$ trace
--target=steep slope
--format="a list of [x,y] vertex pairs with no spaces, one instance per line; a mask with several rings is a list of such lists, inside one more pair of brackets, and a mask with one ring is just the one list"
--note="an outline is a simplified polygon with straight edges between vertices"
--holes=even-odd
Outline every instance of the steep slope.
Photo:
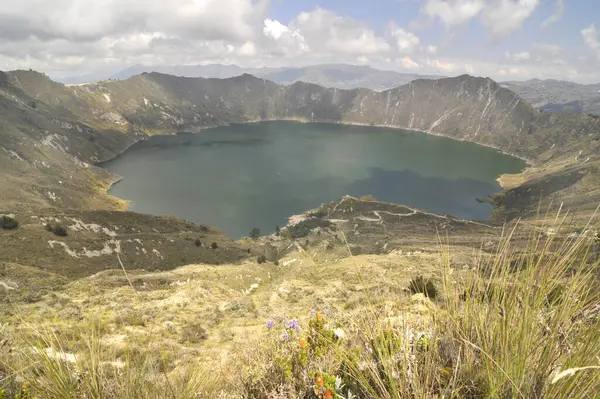
[[0,209],[15,211],[34,208],[55,208],[60,209],[74,207],[94,208],[100,206],[119,207],[120,200],[103,196],[102,187],[108,185],[115,177],[90,164],[96,159],[113,157],[135,139],[111,129],[94,129],[87,125],[65,108],[42,102],[27,95],[22,89],[27,89],[16,76],[0,73],[0,183],[3,188],[0,193]]

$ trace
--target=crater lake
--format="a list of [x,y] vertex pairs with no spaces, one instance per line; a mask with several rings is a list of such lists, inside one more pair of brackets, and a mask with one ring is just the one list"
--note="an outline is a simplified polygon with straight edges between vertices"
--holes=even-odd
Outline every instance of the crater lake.
[[125,178],[110,189],[112,195],[131,201],[130,210],[143,213],[178,217],[200,224],[217,227],[235,239],[248,235],[252,228],[257,227],[264,233],[272,233],[277,226],[284,226],[290,216],[318,207],[322,203],[336,200],[344,195],[361,196],[369,194],[381,201],[391,202],[467,219],[486,220],[491,216],[492,205],[476,201],[501,190],[496,180],[502,173],[518,173],[527,165],[523,160],[503,154],[494,149],[419,132],[377,127],[291,122],[262,122],[247,124],[238,124],[210,129],[194,134],[185,133],[171,136],[155,136],[134,145],[120,156],[102,165],[106,169]]

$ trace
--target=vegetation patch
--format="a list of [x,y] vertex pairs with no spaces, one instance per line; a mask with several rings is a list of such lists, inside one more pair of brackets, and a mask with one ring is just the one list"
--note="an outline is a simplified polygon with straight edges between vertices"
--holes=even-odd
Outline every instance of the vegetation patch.
[[63,225],[59,223],[50,223],[46,224],[46,230],[53,233],[57,236],[61,237],[65,237],[68,236],[68,232],[67,228]]
[[12,217],[5,215],[4,215],[0,217],[0,229],[9,230],[13,230],[18,228],[19,224],[17,220]]
[[420,293],[431,299],[435,299],[437,295],[437,290],[434,283],[429,279],[427,279],[422,276],[417,277],[412,279],[409,284],[409,290],[414,294]]

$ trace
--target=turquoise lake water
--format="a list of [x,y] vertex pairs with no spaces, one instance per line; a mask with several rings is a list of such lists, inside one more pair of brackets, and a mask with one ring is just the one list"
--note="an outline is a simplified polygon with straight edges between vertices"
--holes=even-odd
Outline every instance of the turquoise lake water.
[[136,144],[119,157],[101,166],[125,178],[111,188],[111,194],[134,202],[130,209],[137,212],[180,217],[190,221],[219,228],[233,238],[239,238],[248,234],[253,227],[258,227],[265,233],[273,232],[276,225],[285,226],[288,217],[337,199],[344,195],[360,196],[370,194],[381,200],[420,208],[428,211],[472,219],[489,219],[492,208],[490,204],[477,202],[476,198],[485,197],[501,190],[496,180],[501,173],[517,173],[525,167],[525,162],[485,147],[417,132],[386,128],[288,122],[266,122],[253,124],[240,124],[207,130],[200,133],[155,137]]

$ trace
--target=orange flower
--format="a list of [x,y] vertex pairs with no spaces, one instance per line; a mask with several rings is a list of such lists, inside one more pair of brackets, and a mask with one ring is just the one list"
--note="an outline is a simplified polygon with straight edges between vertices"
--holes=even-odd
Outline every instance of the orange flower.
[[301,348],[305,348],[306,346],[306,340],[305,338],[301,338],[299,342]]
[[26,390],[27,389],[29,389],[30,385],[28,382],[24,382],[22,388]]
[[316,379],[316,384],[321,387],[324,385],[324,381],[322,376],[317,376]]
[[332,392],[329,389],[325,391],[324,396],[327,399],[331,399],[333,396]]
[[322,313],[321,312],[317,312],[316,317],[317,317],[317,321],[320,321],[318,322],[322,321],[323,317]]

